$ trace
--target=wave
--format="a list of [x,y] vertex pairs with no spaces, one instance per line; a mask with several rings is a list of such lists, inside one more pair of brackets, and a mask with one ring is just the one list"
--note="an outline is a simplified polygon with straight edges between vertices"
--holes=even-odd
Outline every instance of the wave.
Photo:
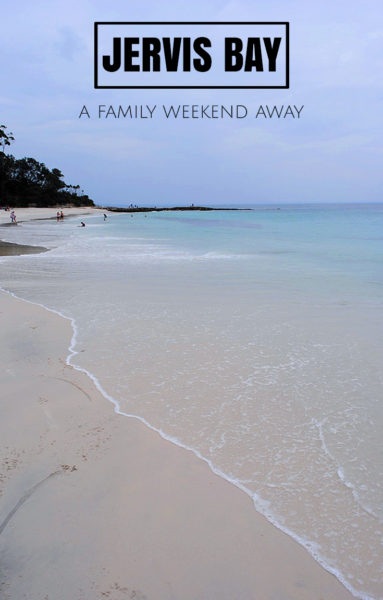
[[318,430],[319,437],[322,447],[324,453],[328,456],[335,466],[335,471],[340,481],[344,485],[350,490],[357,505],[367,514],[382,522],[381,517],[373,511],[373,509],[362,502],[358,493],[355,485],[350,481],[346,477],[343,469],[335,457],[330,451],[325,441],[323,426],[327,422],[327,417],[320,421],[313,418],[313,423]]

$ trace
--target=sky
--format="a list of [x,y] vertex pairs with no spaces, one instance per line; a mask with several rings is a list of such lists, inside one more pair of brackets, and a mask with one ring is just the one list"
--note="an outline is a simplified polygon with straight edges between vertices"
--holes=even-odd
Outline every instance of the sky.
[[[0,10],[2,27],[0,62],[0,121],[16,136],[11,151],[16,157],[32,156],[51,168],[56,167],[63,171],[66,183],[77,184],[99,205],[217,205],[318,202],[382,202],[383,164],[383,5],[381,0],[324,0],[317,2],[302,0],[243,0],[145,1],[117,0],[107,3],[103,0],[34,0],[2,0]],[[95,90],[93,83],[93,21],[290,21],[290,90]],[[124,120],[95,118],[99,104],[109,106],[191,104],[246,105],[250,116],[241,120]],[[260,105],[304,107],[300,119],[265,120],[254,117]],[[87,106],[92,118],[78,118],[83,105]]]

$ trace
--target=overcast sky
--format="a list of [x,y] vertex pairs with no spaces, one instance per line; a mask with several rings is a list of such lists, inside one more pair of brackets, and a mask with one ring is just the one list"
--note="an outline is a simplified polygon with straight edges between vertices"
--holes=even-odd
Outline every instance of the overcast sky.
[[[175,1],[85,0],[11,0],[2,0],[0,12],[2,28],[0,62],[0,119],[16,136],[12,151],[17,157],[31,156],[64,172],[66,182],[80,185],[98,204],[205,204],[309,202],[365,202],[382,200],[383,70],[383,6],[381,0],[323,0],[316,2],[305,0],[232,1],[214,0]],[[94,90],[93,85],[93,21],[291,21],[291,81],[289,90]],[[93,115],[99,105],[165,105],[180,104],[242,104],[247,106],[251,117],[238,121],[213,121],[119,120],[77,119],[84,103]],[[274,121],[257,119],[253,117],[259,104],[304,106],[300,119]]]

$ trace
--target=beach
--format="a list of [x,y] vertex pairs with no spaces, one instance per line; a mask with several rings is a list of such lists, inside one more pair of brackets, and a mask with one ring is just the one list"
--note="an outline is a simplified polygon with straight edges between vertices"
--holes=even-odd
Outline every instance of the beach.
[[[46,208],[39,208],[21,207],[14,209],[18,222],[47,219],[56,219],[56,215],[57,211],[61,211],[61,208],[52,207]],[[63,207],[64,217],[71,217],[93,215],[98,213],[102,215],[104,211],[100,209],[91,207]],[[11,225],[10,215],[13,209],[11,206],[9,211],[0,210],[0,225],[4,225],[8,224]]]
[[[57,220],[57,213],[58,209],[54,207],[46,208],[33,208],[24,207],[15,209],[15,212],[18,225],[26,221],[41,220]],[[16,256],[24,254],[34,254],[44,252],[48,249],[46,247],[3,241],[0,235],[0,256]],[[78,217],[85,218],[90,215],[103,214],[107,211],[95,208],[85,207],[65,207],[64,211],[64,218],[69,217],[73,218]],[[18,226],[11,222],[10,216],[12,209],[8,211],[0,210],[0,227],[14,228]]]
[[5,599],[54,600],[82,600],[93,598],[186,599],[280,599],[315,600],[330,598],[344,600],[353,597],[337,580],[318,565],[303,548],[273,526],[254,510],[251,498],[210,471],[208,465],[189,452],[170,443],[137,421],[115,414],[112,405],[103,398],[88,376],[65,364],[72,332],[70,322],[41,308],[1,292],[2,403],[1,436],[1,597]]
[[[254,442],[233,413],[238,404],[227,403],[235,388],[224,388],[224,377],[243,377],[244,355],[234,356],[246,342],[247,353],[253,343],[243,337],[240,318],[249,331],[247,288],[241,288],[243,303],[235,308],[230,338],[213,340],[227,320],[227,304],[233,305],[233,297],[217,300],[217,291],[232,272],[240,282],[241,272],[224,253],[190,256],[161,242],[178,223],[193,228],[198,219],[181,216],[147,218],[123,216],[112,225],[103,223],[102,214],[88,208],[86,232],[76,228],[79,211],[63,225],[29,219],[51,219],[50,209],[45,213],[22,209],[25,226],[4,228],[6,242],[51,249],[47,252],[2,258],[0,286],[16,294],[0,293],[2,375],[0,557],[0,597],[6,600],[73,600],[134,598],[164,600],[226,599],[263,600],[345,600],[354,597],[339,580],[343,574],[327,563],[314,544],[310,545],[281,517],[279,522],[259,493],[253,495],[243,466],[239,476],[231,467],[244,451],[232,442],[233,424],[242,428],[244,441],[255,448],[244,465],[262,474],[271,460],[273,475],[290,494],[288,509],[306,527],[309,519],[313,527],[339,515],[325,505],[316,490],[323,484],[314,468],[321,458],[321,437],[313,437],[314,426],[306,433],[298,404],[292,407],[298,433],[290,445],[297,446],[297,460],[290,466],[289,441],[282,424],[293,425],[287,401],[292,386],[287,353],[282,357],[282,381],[286,394],[282,411],[265,395],[265,413],[256,396],[258,415],[243,413],[250,426],[261,425]],[[320,314],[332,325],[334,337],[346,329],[354,313],[339,302],[335,307],[326,301]],[[312,314],[301,304],[288,312],[290,330],[296,325],[297,313],[305,326],[306,360],[309,331],[321,353],[324,342],[312,325]],[[345,517],[353,498],[349,488],[333,485],[330,470],[322,480],[333,486],[324,492]],[[242,232],[261,231],[251,215],[227,215]],[[316,390],[307,378],[314,366],[290,363],[317,402]],[[261,390],[278,384],[270,379],[270,366],[259,364],[268,379],[257,376]],[[340,525],[333,552],[350,551]],[[327,377],[326,388],[335,415],[330,386],[332,373],[325,362],[319,366]],[[370,526],[359,506],[354,526]],[[215,395],[223,405],[225,421],[217,419]],[[281,323],[288,317],[273,306],[272,318]],[[202,414],[203,431],[193,412],[183,414],[190,406]],[[263,495],[277,487],[268,474]],[[210,214],[211,227],[228,226]],[[208,281],[206,275],[212,261],[217,274]],[[218,441],[210,438],[209,421],[217,430]],[[125,301],[126,313],[119,313],[118,294]],[[297,492],[294,497],[288,483],[292,472]],[[129,245],[125,245],[121,231],[129,227]],[[221,346],[230,368],[222,369]],[[215,304],[210,307],[205,298],[214,293]],[[257,309],[268,316],[259,296]],[[184,299],[192,291],[192,309]],[[270,347],[273,342],[274,330],[269,327]],[[364,330],[370,331],[369,321],[363,319]],[[324,417],[320,435],[326,434]],[[274,453],[270,460],[263,449]],[[173,285],[171,298],[166,285]],[[278,343],[285,342],[278,330]],[[291,331],[285,344],[291,344]]]

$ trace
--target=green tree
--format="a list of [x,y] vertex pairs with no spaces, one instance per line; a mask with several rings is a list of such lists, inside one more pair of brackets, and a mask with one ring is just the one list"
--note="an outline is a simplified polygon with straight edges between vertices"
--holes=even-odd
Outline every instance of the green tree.
[[7,126],[3,125],[0,125],[0,145],[2,149],[0,153],[0,203],[3,203],[5,198],[6,176],[6,170],[9,165],[5,153],[5,147],[10,145],[15,139],[12,132],[6,133]]
[[67,185],[63,179],[63,173],[57,168],[50,169],[44,164],[31,157],[17,159],[10,154],[5,154],[5,148],[14,141],[13,133],[6,131],[6,126],[1,124],[0,129],[0,152],[0,205],[24,206],[30,205],[43,207],[50,206],[57,206],[67,204],[73,204],[79,206],[94,206],[93,202],[86,194],[78,195],[79,185]]
[[5,153],[5,146],[10,146],[11,144],[15,139],[12,132],[6,133],[6,131],[4,131],[8,128],[4,125],[0,125],[0,144],[2,148],[2,152]]

